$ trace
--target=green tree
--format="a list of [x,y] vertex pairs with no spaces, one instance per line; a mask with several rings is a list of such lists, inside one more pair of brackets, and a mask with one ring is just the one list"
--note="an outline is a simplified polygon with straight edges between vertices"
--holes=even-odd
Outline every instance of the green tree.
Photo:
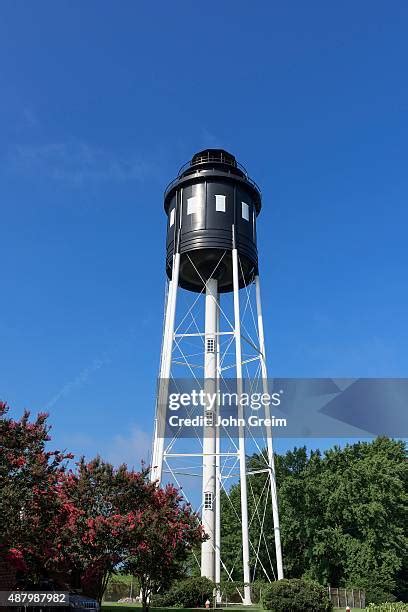
[[[407,566],[408,534],[408,497],[407,493],[408,471],[405,443],[387,438],[379,438],[369,443],[361,442],[341,448],[335,447],[322,455],[317,450],[308,454],[305,448],[296,449],[276,458],[276,465],[285,571],[287,577],[305,577],[316,580],[322,584],[365,588],[368,600],[379,601],[406,593],[405,573]],[[222,542],[230,567],[240,548],[239,522],[225,495],[222,499],[224,519],[222,527]],[[269,505],[265,512],[265,542],[261,542],[260,557],[265,567],[269,567],[267,547],[274,562],[273,529],[272,513]],[[266,476],[250,477],[248,504],[252,515],[265,483]],[[248,460],[249,471],[265,466],[265,457],[255,455]],[[253,521],[250,532],[251,540],[256,543],[259,538],[259,521]],[[239,484],[231,489],[231,498],[238,511],[239,505]],[[241,569],[239,557],[234,576],[238,576]],[[254,554],[250,564],[255,567]]]

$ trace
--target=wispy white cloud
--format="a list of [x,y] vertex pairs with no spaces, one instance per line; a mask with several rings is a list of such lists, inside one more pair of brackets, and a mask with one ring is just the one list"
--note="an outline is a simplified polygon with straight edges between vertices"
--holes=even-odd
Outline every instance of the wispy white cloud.
[[6,161],[6,166],[9,172],[28,177],[40,176],[80,186],[88,182],[94,183],[109,182],[142,181],[154,177],[157,171],[157,165],[134,154],[121,154],[88,144],[84,142],[55,142],[36,145],[32,144],[16,144],[10,149]]
[[115,465],[119,465],[123,463],[127,464],[129,468],[134,467],[137,471],[140,467],[142,461],[149,465],[151,450],[151,435],[146,432],[136,425],[132,426],[128,435],[118,434],[114,436],[110,448],[107,448],[105,452],[101,453],[103,457]]
[[95,445],[95,439],[88,433],[82,431],[78,431],[67,435],[63,438],[63,441],[69,451],[75,446],[75,450],[80,447],[82,453],[86,453],[89,449]]
[[59,401],[67,396],[70,392],[86,383],[93,374],[106,365],[111,363],[111,359],[112,358],[105,354],[99,358],[95,359],[86,367],[81,370],[73,379],[68,382],[50,399],[45,403],[44,409],[47,411],[54,407]]
[[[82,431],[76,431],[68,433],[62,436],[59,441],[60,446],[74,453],[75,457],[74,462],[78,461],[81,456],[85,456],[86,460],[90,460],[98,454],[103,460],[111,463],[117,467],[124,463],[131,469],[140,470],[142,462],[148,467],[151,456],[151,434],[140,428],[137,424],[133,424],[129,429],[127,433],[116,433],[109,439],[102,439],[93,433]],[[111,430],[114,430],[115,426],[111,425]]]

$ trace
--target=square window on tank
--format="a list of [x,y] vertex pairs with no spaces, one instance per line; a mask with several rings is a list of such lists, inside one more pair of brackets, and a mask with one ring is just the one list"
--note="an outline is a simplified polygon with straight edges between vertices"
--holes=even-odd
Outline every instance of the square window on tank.
[[226,196],[224,195],[215,195],[216,203],[216,211],[221,212],[226,212]]
[[174,224],[175,220],[175,209],[173,208],[170,213],[170,219],[169,224],[171,228]]
[[188,198],[187,199],[187,215],[193,214],[197,212],[198,212],[199,204],[199,198],[196,196]]
[[247,221],[249,221],[249,206],[247,203],[243,202],[241,202],[242,206],[242,218],[246,220]]

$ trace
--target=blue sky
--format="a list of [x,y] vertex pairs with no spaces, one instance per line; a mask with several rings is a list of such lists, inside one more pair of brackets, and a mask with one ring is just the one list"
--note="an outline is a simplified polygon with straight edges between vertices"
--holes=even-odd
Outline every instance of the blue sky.
[[407,196],[408,88],[406,76],[408,4],[401,2],[240,2],[146,2],[68,1],[32,3],[3,0],[0,23],[0,199],[1,221],[0,395],[17,411],[49,409],[55,444],[90,456],[97,452],[114,461],[136,461],[149,449],[159,355],[164,284],[164,217],[162,202],[163,188],[197,149],[220,146],[233,152],[263,189],[259,234],[269,369],[273,376],[407,376]]

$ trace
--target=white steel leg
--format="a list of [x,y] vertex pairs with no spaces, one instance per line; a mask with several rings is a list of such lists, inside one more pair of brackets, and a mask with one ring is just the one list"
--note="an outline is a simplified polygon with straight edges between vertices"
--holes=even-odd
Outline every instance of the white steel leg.
[[[244,592],[243,605],[251,605],[250,571],[249,558],[249,535],[248,518],[247,495],[246,468],[245,439],[245,432],[243,427],[239,427],[239,449],[240,471],[241,514],[242,522],[243,573],[244,585]],[[237,390],[238,398],[242,397],[242,359],[241,340],[240,317],[239,292],[239,279],[238,254],[234,244],[232,252],[233,274],[234,312],[235,343],[236,353],[236,364]],[[242,419],[244,418],[242,402],[238,401],[238,418]]]
[[170,283],[166,311],[163,336],[162,357],[160,369],[160,374],[154,433],[153,455],[152,460],[151,481],[157,481],[160,485],[162,475],[164,444],[165,418],[165,414],[167,402],[169,380],[171,372],[171,368],[177,296],[180,262],[180,253],[175,253],[173,260],[172,278]]
[[[201,545],[201,575],[207,577],[213,581],[215,580],[215,516],[216,492],[216,468],[215,464],[216,442],[215,430],[216,406],[210,407],[210,405],[205,408],[205,415],[208,423],[203,430],[204,437],[203,442],[203,469],[202,492],[203,496],[202,515],[202,521],[204,529],[209,538]],[[211,397],[215,396],[217,389],[217,367],[218,363],[217,354],[218,311],[218,285],[216,279],[209,279],[206,283],[205,308],[205,351],[204,374],[204,389]]]
[[[271,494],[274,529],[274,536],[277,566],[277,570],[278,580],[284,579],[281,541],[276,479],[272,435],[272,429],[269,425],[266,429],[268,458],[270,479]],[[261,370],[263,382],[263,392],[268,393],[267,371],[265,349],[264,333],[260,286],[260,281],[259,276],[255,276],[256,294],[256,301],[260,350]],[[270,419],[270,407],[265,405],[265,416],[266,420]]]
[[[217,603],[221,603],[221,591],[219,586],[221,581],[221,498],[221,485],[220,478],[221,474],[220,465],[220,454],[221,450],[220,437],[220,428],[216,427],[216,479],[215,502],[215,569],[215,583],[217,584],[216,599]],[[217,345],[217,392],[219,389],[219,377],[220,357],[219,314],[219,297],[218,295],[217,309],[218,313],[217,320],[217,337],[216,341]],[[219,407],[218,405],[217,415],[219,415]]]

